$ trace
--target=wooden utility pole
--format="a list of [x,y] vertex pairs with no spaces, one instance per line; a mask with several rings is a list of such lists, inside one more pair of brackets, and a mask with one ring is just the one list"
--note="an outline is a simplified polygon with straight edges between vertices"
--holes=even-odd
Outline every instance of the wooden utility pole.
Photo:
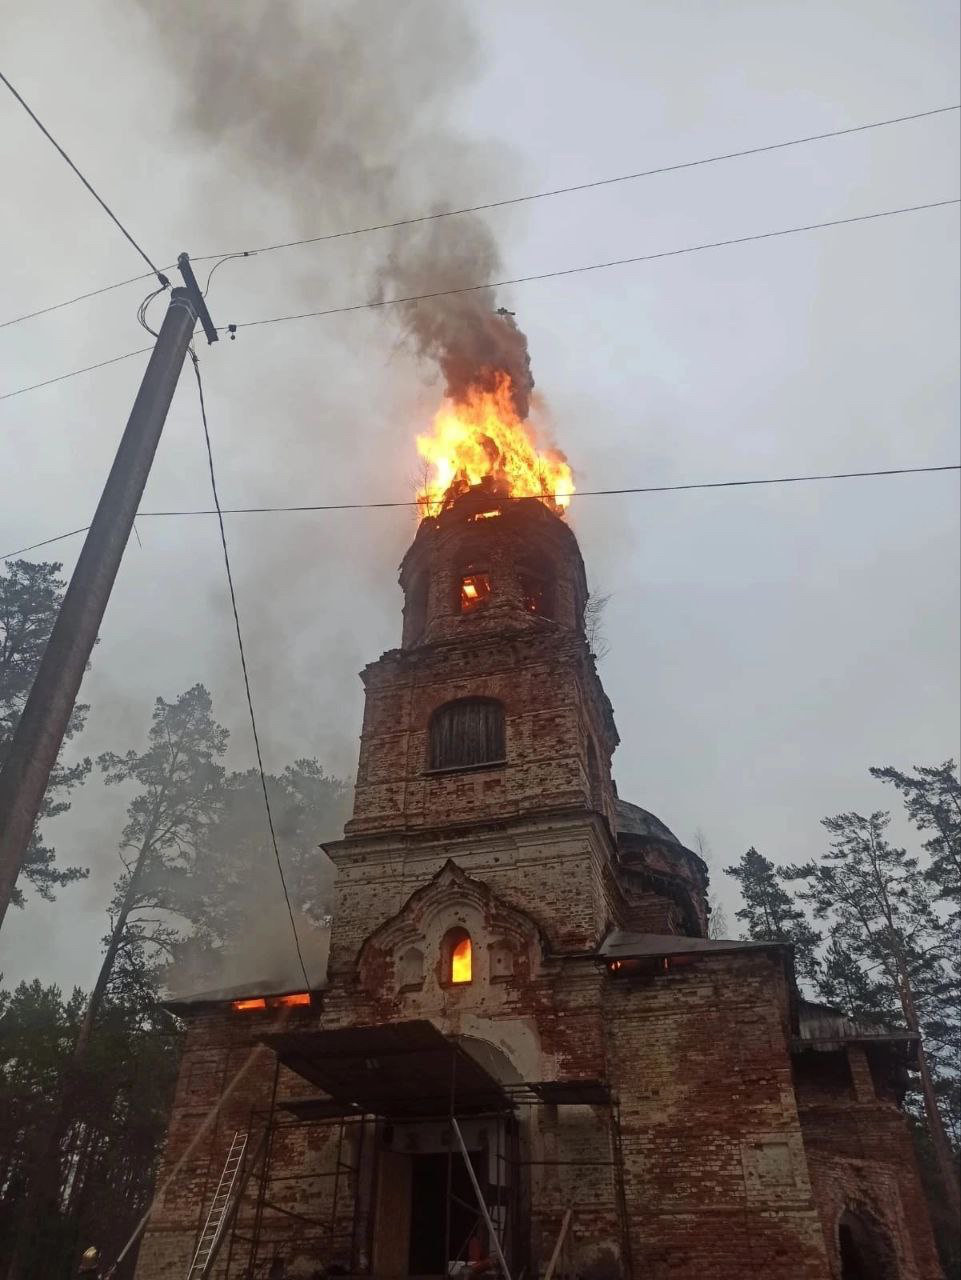
[[185,285],[171,290],[168,308],[101,497],[0,774],[0,925],[11,898],[44,796],[111,593],[194,329],[199,319],[210,344],[219,339],[186,254],[177,260]]

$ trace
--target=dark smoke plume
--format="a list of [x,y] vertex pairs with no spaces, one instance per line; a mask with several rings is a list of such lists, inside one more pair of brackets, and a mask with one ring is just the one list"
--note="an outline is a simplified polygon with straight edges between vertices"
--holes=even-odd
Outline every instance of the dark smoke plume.
[[[533,385],[527,339],[510,313],[503,309],[493,310],[493,291],[484,290],[402,304],[399,309],[405,333],[419,357],[436,362],[444,377],[447,393],[454,400],[463,400],[472,388],[493,391],[499,373],[507,373],[510,377],[515,410],[521,419],[527,419]],[[427,279],[434,290],[465,288],[496,276],[501,267],[500,254],[489,227],[475,215],[463,215],[452,221],[442,220],[428,225],[431,229],[395,248],[380,275],[385,297],[413,296]]]
[[[462,199],[487,178],[491,147],[456,136],[448,125],[450,102],[473,79],[478,61],[475,36],[463,5],[447,0],[367,0],[321,5],[285,0],[230,0],[230,4],[198,4],[191,0],[140,0],[182,81],[184,123],[248,170],[251,184],[270,186],[284,195],[305,234],[419,215],[439,206],[438,197]],[[470,387],[491,388],[499,370],[510,375],[518,416],[527,417],[532,384],[526,338],[508,314],[498,312],[494,292],[486,290],[389,308],[413,352],[440,369],[449,395],[459,399]],[[502,261],[492,232],[479,218],[467,215],[338,243],[338,254],[358,254],[380,300],[479,284],[497,275]],[[502,183],[505,157],[497,153]]]

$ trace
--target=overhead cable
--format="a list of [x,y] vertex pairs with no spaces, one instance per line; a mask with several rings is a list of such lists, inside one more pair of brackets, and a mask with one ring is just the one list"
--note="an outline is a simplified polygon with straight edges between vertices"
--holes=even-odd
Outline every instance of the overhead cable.
[[475,292],[614,268],[801,233],[902,215],[961,203],[961,199],[953,198],[910,206],[738,237],[563,269],[405,296],[237,323],[234,328],[239,329],[411,303],[460,294]]
[[64,380],[114,364],[136,356],[151,352],[154,347],[147,347],[128,352],[70,372],[6,393],[0,394],[0,400],[11,398],[58,383]]
[[44,135],[54,147],[130,244],[143,259],[164,288],[170,283],[135,239],[61,146],[56,140],[8,79],[0,71],[0,79],[10,91]]
[[[944,200],[800,226],[631,257],[530,275],[413,295],[353,304],[244,322],[219,328],[223,332],[309,318],[315,318],[418,302],[436,298],[591,272],[764,240],[793,235],[815,230],[858,223],[959,204],[961,199],[954,198]],[[11,398],[143,353],[148,348],[126,353],[102,362],[0,395],[0,400]]]
[[[250,252],[258,254],[415,225],[427,222],[536,201],[708,165],[853,134],[961,110],[961,103],[907,115],[734,151],[624,174],[458,208],[437,211],[394,221],[323,234],[301,239],[260,246]],[[197,257],[194,261],[204,261],[221,255],[213,254]]]
[[[274,243],[232,253],[215,253],[193,257],[195,262],[238,256],[246,256],[415,225],[425,222],[506,207],[670,173],[877,129],[958,111],[961,103],[802,137],[714,155],[697,159],[482,203],[442,210],[388,222],[322,234],[297,240]],[[2,328],[60,309],[149,277],[139,276],[114,283],[0,323]]]
[[[545,494],[541,496],[558,499],[619,496],[787,484],[820,481],[883,477],[957,471],[961,470],[961,463],[848,472],[811,474],[776,477],[576,491],[571,493]],[[158,518],[255,514],[276,514],[414,508],[422,504],[415,500],[245,507],[144,511],[137,512],[137,518]],[[0,560],[8,560],[85,532],[90,526],[84,526],[1,555]],[[523,500],[508,498],[507,501]]]

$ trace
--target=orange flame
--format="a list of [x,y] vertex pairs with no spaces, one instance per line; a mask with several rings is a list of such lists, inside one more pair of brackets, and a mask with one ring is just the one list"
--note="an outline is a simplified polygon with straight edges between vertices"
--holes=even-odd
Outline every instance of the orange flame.
[[493,392],[474,388],[463,401],[446,401],[434,420],[432,433],[417,436],[417,449],[430,468],[418,500],[422,516],[435,515],[466,489],[487,480],[512,497],[538,497],[558,513],[568,506],[574,487],[572,472],[563,455],[554,449],[538,450],[529,426],[518,417],[512,400],[510,377],[500,372]]
[[299,992],[289,994],[264,997],[251,997],[232,1001],[232,1009],[236,1012],[249,1012],[263,1010],[267,1008],[280,1008],[302,1006],[309,1006],[311,1002],[310,992]]
[[471,983],[472,979],[472,945],[469,937],[463,937],[454,947],[451,953],[451,982],[455,984]]

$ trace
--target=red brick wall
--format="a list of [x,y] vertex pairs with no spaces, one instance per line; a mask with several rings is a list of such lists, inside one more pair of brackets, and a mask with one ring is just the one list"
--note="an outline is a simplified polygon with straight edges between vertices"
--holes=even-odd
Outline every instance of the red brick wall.
[[800,1125],[792,1087],[787,1034],[787,992],[783,971],[766,955],[746,954],[710,958],[655,979],[611,979],[607,985],[604,1004],[608,1037],[610,1078],[620,1093],[624,1173],[635,1275],[650,1280],[740,1280],[747,1275],[773,1280],[827,1280],[828,1263],[804,1156]]
[[[467,645],[453,644],[410,652],[392,651],[365,670],[366,700],[353,816],[346,829],[352,835],[469,823],[570,805],[592,808],[597,798],[610,819],[613,813],[610,771],[611,742],[602,722],[600,686],[584,641],[572,632],[526,632]],[[454,773],[428,773],[428,731],[431,714],[444,703],[468,696],[496,698],[505,705],[508,759],[504,766]],[[605,782],[593,795],[588,767],[588,738],[595,742]]]
[[[943,1274],[938,1262],[927,1209],[906,1118],[893,1102],[879,1100],[875,1095],[863,1049],[856,1045],[851,1052],[855,1069],[854,1082],[861,1085],[856,1096],[840,1097],[835,1089],[822,1085],[827,1073],[821,1070],[821,1080],[813,1081],[811,1071],[802,1066],[797,1075],[802,1131],[815,1196],[835,1275],[840,1275],[838,1248],[838,1222],[844,1210],[852,1210],[878,1222],[897,1259],[899,1280],[941,1280]],[[829,1055],[804,1055],[844,1059],[841,1052]]]

